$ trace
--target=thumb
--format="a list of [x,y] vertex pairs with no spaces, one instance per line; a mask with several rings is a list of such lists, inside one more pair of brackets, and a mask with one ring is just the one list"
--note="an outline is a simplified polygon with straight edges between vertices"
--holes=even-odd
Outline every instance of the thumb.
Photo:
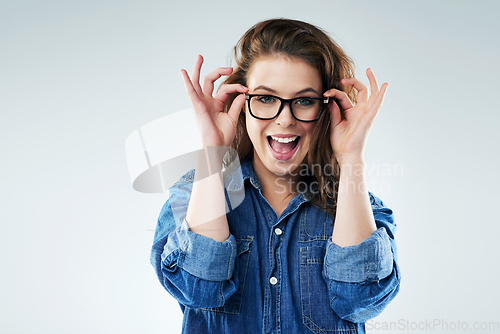
[[240,113],[244,106],[246,100],[244,94],[240,94],[234,99],[228,112],[229,115],[234,121],[236,125],[238,120]]
[[342,121],[341,116],[340,108],[334,100],[330,101],[332,102],[329,108],[330,109],[331,117],[331,128],[332,130]]

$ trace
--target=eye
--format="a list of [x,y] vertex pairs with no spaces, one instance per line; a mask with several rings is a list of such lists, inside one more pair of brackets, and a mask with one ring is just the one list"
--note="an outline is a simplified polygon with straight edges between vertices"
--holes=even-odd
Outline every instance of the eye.
[[303,106],[305,107],[310,106],[315,104],[315,100],[314,100],[310,98],[300,98],[296,100],[294,104],[296,105]]
[[263,95],[261,96],[256,96],[258,102],[265,104],[270,104],[276,102],[276,98],[272,96]]

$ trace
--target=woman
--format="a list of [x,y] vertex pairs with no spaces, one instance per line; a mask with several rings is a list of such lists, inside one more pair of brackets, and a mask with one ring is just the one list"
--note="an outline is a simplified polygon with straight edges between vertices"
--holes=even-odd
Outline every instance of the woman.
[[[219,68],[205,77],[203,84],[199,83],[203,58],[198,55],[191,78],[185,70],[181,72],[195,112],[205,152],[200,158],[196,172],[191,171],[170,189],[170,197],[159,216],[151,259],[161,283],[180,304],[184,314],[183,333],[365,333],[364,323],[379,314],[399,291],[399,278],[392,211],[366,189],[363,153],[369,131],[383,100],[388,84],[379,87],[372,71],[367,70],[371,91],[353,76],[353,64],[337,44],[317,27],[295,20],[276,19],[258,23],[245,34],[235,48],[236,68]],[[230,176],[221,166],[229,164],[227,146],[234,148],[241,162],[241,180]],[[226,195],[238,189],[244,190],[244,200],[233,208]],[[228,77],[213,98],[214,82],[223,76]]]

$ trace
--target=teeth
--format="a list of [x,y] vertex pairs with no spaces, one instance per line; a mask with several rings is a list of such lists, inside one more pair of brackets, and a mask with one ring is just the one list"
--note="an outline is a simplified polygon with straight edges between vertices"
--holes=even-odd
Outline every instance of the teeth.
[[273,136],[271,136],[272,139],[279,142],[284,143],[288,143],[293,141],[297,139],[299,137],[297,136],[286,138],[281,138]]

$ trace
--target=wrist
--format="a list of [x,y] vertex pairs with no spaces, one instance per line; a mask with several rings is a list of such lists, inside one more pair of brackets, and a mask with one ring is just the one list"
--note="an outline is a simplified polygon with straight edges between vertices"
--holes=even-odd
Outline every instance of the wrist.
[[362,154],[357,154],[355,155],[354,155],[337,156],[336,159],[340,167],[345,166],[349,166],[353,167],[356,166],[360,166],[364,167],[365,165],[365,160]]
[[337,158],[338,163],[340,171],[340,177],[343,178],[347,177],[351,179],[353,177],[359,178],[365,176],[365,172],[366,164],[364,158],[361,156],[345,156],[341,158]]
[[339,182],[340,180],[339,189],[339,194],[342,193],[346,195],[349,194],[367,193],[368,189],[367,179],[366,174],[366,165],[363,159],[350,159],[346,160],[342,160],[342,164],[339,165],[340,169]]
[[213,146],[206,146],[202,149],[197,151],[195,181],[199,181],[215,174],[219,174],[222,170],[222,164],[224,153],[225,147]]

